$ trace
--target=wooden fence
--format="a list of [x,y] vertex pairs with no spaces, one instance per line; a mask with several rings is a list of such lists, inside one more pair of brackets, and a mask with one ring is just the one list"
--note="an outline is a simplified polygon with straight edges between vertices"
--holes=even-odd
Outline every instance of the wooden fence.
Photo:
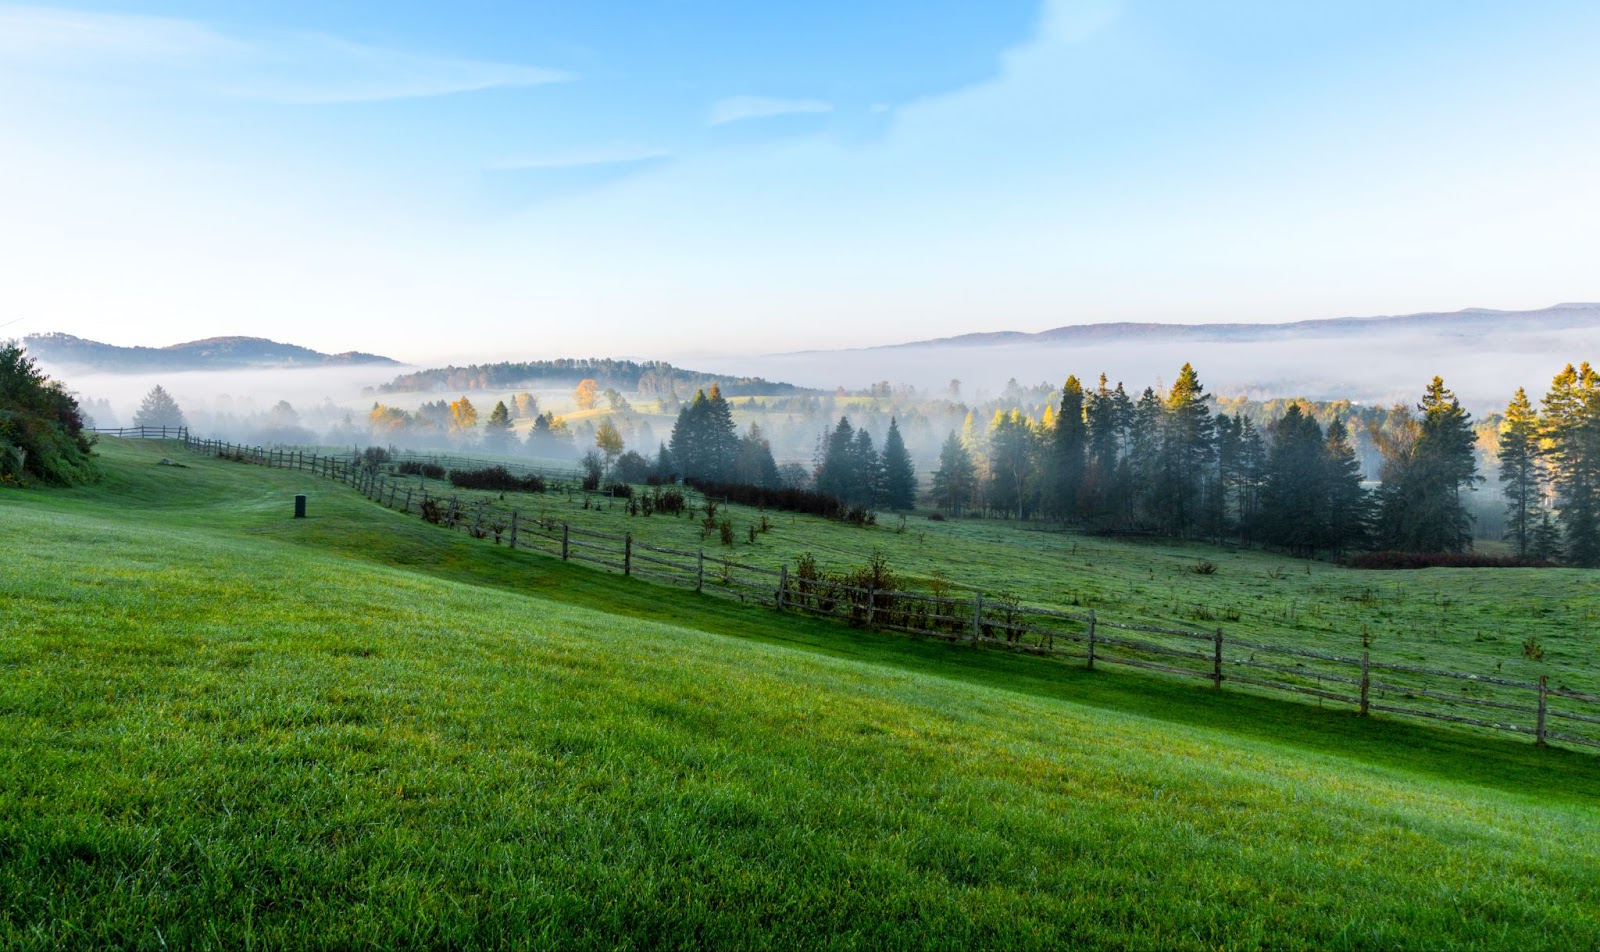
[[200,453],[310,472],[348,484],[382,505],[482,539],[602,568],[792,612],[841,619],[856,626],[1081,661],[1089,669],[1112,664],[1207,681],[1218,691],[1227,683],[1273,695],[1288,694],[1346,706],[1364,716],[1384,713],[1531,736],[1540,746],[1556,742],[1600,748],[1600,697],[1548,683],[1440,670],[1373,659],[1369,653],[1342,655],[1230,636],[1220,628],[1201,630],[1134,623],[1101,617],[1094,611],[1073,612],[1028,605],[1008,596],[935,594],[854,584],[844,575],[757,567],[702,548],[692,551],[646,544],[632,537],[580,528],[494,505],[484,498],[463,502],[457,494],[439,494],[365,466],[353,455],[328,456],[194,439],[184,434],[185,446]]

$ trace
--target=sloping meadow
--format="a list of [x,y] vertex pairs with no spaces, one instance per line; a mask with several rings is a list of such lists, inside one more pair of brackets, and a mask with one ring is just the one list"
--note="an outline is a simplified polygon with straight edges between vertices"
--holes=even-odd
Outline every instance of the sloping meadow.
[[[446,534],[324,487],[312,520],[290,524],[274,506],[295,488],[290,475],[211,459],[157,470],[154,449],[109,447],[105,492],[0,495],[0,945],[560,945],[998,946],[1579,947],[1600,943],[1599,828],[1590,758],[1556,751],[1572,784],[1547,796],[1430,771],[1426,774],[1255,737],[776,644],[797,621],[743,607],[753,639],[698,630],[696,616],[656,619],[441,576],[428,567],[535,559]],[[333,525],[390,521],[420,535],[413,569],[401,541],[369,558],[325,542]]]

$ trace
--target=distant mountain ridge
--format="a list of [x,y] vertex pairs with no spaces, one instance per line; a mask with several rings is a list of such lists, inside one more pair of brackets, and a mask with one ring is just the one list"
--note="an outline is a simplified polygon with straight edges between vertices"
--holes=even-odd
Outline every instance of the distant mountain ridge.
[[27,335],[22,340],[30,355],[46,363],[86,368],[117,373],[217,370],[241,368],[281,368],[359,365],[400,366],[400,362],[384,356],[354,351],[337,354],[326,354],[307,348],[256,337],[237,336],[215,337],[157,348],[140,346],[126,347],[89,340],[62,333]]
[[1230,342],[1282,341],[1356,337],[1390,331],[1420,331],[1458,336],[1477,336],[1493,333],[1570,330],[1600,326],[1600,303],[1573,302],[1530,311],[1509,311],[1475,308],[1451,312],[1427,312],[1407,315],[1316,319],[1282,323],[1240,323],[1178,324],[1115,322],[1063,326],[1033,333],[1012,331],[982,332],[890,345],[870,349],[932,346],[1049,343],[1102,343],[1148,339]]

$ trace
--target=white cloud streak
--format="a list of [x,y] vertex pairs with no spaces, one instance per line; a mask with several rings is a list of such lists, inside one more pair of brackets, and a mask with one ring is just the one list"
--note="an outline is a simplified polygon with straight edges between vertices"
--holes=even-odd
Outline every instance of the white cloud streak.
[[166,17],[123,15],[16,5],[0,5],[0,65],[59,74],[79,74],[118,85],[298,105],[317,105],[431,97],[503,87],[525,87],[573,80],[572,74],[558,70],[480,60],[450,58],[360,44],[317,34],[280,34],[251,37],[233,36],[194,21]]
[[833,111],[832,103],[815,99],[788,99],[743,95],[720,99],[711,106],[708,123],[713,126],[732,122],[796,114],[823,114]]

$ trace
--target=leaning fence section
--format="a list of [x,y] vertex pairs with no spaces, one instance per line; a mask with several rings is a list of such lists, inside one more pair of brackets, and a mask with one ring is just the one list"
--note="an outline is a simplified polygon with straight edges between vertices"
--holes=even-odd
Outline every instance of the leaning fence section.
[[469,499],[396,479],[350,455],[333,456],[196,439],[185,430],[139,428],[112,434],[183,440],[188,448],[201,454],[312,473],[347,485],[387,507],[492,543],[788,612],[836,619],[858,627],[1068,659],[1093,670],[1106,666],[1134,668],[1279,696],[1290,695],[1346,708],[1361,715],[1387,714],[1528,736],[1541,745],[1558,743],[1600,748],[1600,697],[1551,683],[1447,671],[1374,659],[1367,653],[1343,655],[1231,636],[1220,628],[1205,630],[1145,624],[1026,604],[1010,596],[937,594],[878,587],[815,571],[815,566],[763,568],[706,549],[686,550],[640,542],[631,535],[600,532],[497,505],[484,498]]

